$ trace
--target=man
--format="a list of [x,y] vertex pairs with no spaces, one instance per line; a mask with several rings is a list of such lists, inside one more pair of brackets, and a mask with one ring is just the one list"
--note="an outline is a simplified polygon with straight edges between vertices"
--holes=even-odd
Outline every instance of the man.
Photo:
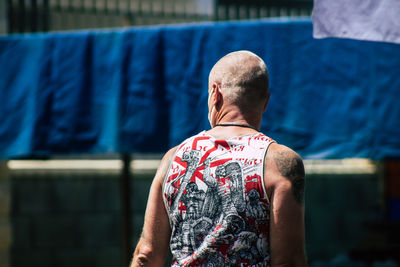
[[292,150],[276,142],[259,132],[262,115],[267,106],[269,98],[267,69],[262,59],[249,51],[238,51],[229,54],[220,59],[211,70],[209,77],[209,97],[208,101],[209,119],[212,129],[208,131],[204,131],[186,140],[181,144],[167,152],[162,160],[151,187],[145,217],[143,232],[136,248],[131,266],[163,266],[169,246],[173,256],[172,266],[307,266],[304,248],[304,168],[301,158]]

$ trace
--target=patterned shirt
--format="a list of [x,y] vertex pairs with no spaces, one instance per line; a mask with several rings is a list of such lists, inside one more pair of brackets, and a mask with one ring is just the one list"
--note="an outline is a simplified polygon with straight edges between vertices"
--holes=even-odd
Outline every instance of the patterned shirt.
[[172,266],[269,266],[269,202],[265,189],[263,179],[265,154],[273,140],[261,133],[239,136],[224,140],[218,140],[203,131],[183,142],[176,151],[163,184],[163,197],[168,214],[172,231],[170,245],[173,258]]

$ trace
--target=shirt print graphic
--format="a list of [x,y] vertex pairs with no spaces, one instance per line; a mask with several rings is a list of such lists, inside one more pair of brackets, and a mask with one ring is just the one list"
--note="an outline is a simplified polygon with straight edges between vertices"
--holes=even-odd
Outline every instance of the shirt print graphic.
[[173,266],[269,266],[269,250],[268,239],[269,217],[269,203],[263,187],[263,164],[265,152],[269,145],[273,140],[260,133],[224,140],[217,140],[203,132],[181,143],[174,157],[164,183],[164,200],[169,214],[172,231],[170,245],[173,256]]

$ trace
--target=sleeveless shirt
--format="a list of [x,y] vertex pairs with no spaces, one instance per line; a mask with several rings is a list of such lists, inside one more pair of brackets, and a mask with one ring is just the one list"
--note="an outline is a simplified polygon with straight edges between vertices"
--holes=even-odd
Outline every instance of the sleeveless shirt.
[[269,202],[265,189],[263,180],[264,166],[264,158],[269,145],[275,141],[261,133],[239,136],[224,140],[217,140],[204,131],[184,141],[177,149],[171,163],[163,184],[163,197],[172,230],[170,243],[170,247],[173,257],[172,266],[269,266],[270,255],[269,250]]

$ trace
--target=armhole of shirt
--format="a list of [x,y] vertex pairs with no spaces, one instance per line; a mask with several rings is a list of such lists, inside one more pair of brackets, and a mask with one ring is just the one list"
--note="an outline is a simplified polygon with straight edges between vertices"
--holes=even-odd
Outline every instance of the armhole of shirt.
[[269,146],[273,143],[275,143],[275,141],[270,141],[265,149],[263,157],[263,163],[262,172],[262,176],[261,181],[264,194],[267,200],[269,204],[270,202],[266,189],[264,180],[265,172],[265,164],[266,156],[268,152]]
[[198,134],[194,136],[190,137],[185,140],[179,145],[177,147],[172,157],[166,174],[163,180],[162,187],[162,197],[164,204],[164,206],[167,212],[169,219],[171,227],[172,226],[171,221],[170,212],[170,208],[168,205],[167,200],[165,197],[165,186],[167,178],[172,166],[172,164],[178,152],[184,144],[194,137],[198,136],[198,135],[203,133],[206,131],[203,131]]
[[173,155],[170,161],[168,169],[165,176],[163,180],[162,187],[162,196],[164,204],[164,206],[167,212],[168,216],[170,220],[170,225],[171,223],[170,212],[170,208],[167,203],[167,199],[165,197],[165,187],[166,181],[170,172],[170,170],[172,166],[172,164],[175,158],[177,153],[178,153],[180,147],[177,147],[177,148],[173,154]]

